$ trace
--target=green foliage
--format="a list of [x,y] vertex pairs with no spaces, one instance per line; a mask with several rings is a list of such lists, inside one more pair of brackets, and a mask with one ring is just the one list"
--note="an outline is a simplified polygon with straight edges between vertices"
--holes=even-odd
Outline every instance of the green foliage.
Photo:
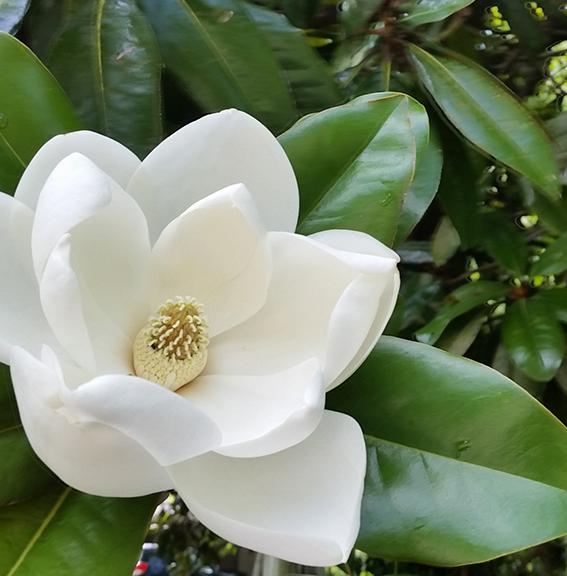
[[[63,17],[65,24],[52,39],[48,60],[48,66],[71,99],[78,114],[86,128],[106,134],[123,143],[143,157],[158,144],[162,136],[160,73],[161,69],[161,59],[151,28],[137,7],[135,0],[125,0],[121,2],[107,2],[103,0],[91,0],[70,5]],[[126,37],[123,30],[129,30]]]
[[349,413],[358,420],[367,436],[368,464],[363,509],[363,525],[358,544],[366,552],[383,557],[445,565],[479,562],[524,547],[529,543],[562,535],[567,529],[567,432],[562,424],[517,385],[486,366],[452,356],[428,346],[399,339],[384,337],[360,370],[344,385],[332,392],[329,407]]
[[2,82],[0,92],[0,190],[8,193],[13,192],[26,165],[43,143],[56,134],[77,130],[80,125],[66,96],[49,72],[26,46],[11,36],[0,32],[0,62],[2,62]]
[[426,112],[419,103],[405,95],[392,92],[361,97],[343,106],[312,115],[300,121],[279,138],[291,161],[298,179],[301,192],[301,209],[299,230],[306,234],[330,228],[347,228],[368,232],[388,244],[393,244],[405,197],[413,210],[418,210],[419,197],[408,198],[408,193],[416,168],[418,154],[424,154],[428,141],[428,124]]

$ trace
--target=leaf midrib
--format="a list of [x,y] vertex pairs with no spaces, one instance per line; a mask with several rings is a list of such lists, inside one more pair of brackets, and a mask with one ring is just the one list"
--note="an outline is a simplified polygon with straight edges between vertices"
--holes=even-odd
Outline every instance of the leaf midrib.
[[329,181],[329,185],[324,188],[310,208],[299,220],[298,226],[304,224],[309,218],[321,205],[328,194],[333,190],[352,164],[354,160],[365,150],[389,119],[398,109],[404,98],[397,94],[379,99],[380,102],[400,98],[400,104],[394,108],[386,119],[382,123],[378,131],[376,126],[372,126],[368,136],[359,147],[355,148],[354,153],[347,157],[333,179]]
[[[491,118],[474,98],[469,93],[466,88],[450,71],[441,61],[435,58],[427,52],[417,47],[411,47],[415,58],[420,59],[414,55],[417,53],[425,60],[430,60],[429,65],[435,68],[441,69],[441,72],[447,76],[453,82],[464,101],[472,104],[471,108],[483,118],[483,125],[486,125],[487,118],[492,122]],[[513,139],[504,138],[507,144],[514,150],[517,155],[518,160],[523,161],[531,167],[530,157],[525,155],[522,147]],[[476,145],[484,150],[484,147],[470,139]],[[495,157],[491,152],[487,152],[492,156]],[[515,166],[514,170],[520,171]],[[451,123],[455,123],[451,117]],[[444,113],[448,115],[443,107]]]
[[538,480],[532,478],[518,473],[503,470],[482,464],[475,463],[465,459],[459,459],[435,452],[389,440],[369,434],[364,434],[365,440],[369,440],[369,444],[365,442],[367,446],[375,447],[374,443],[379,442],[387,444],[405,449],[414,451],[418,453],[433,456],[451,462],[504,474],[536,483],[540,485],[567,493],[567,489],[563,487]]
[[71,487],[67,487],[57,499],[49,511],[40,525],[34,533],[26,546],[19,556],[6,576],[14,576],[33,548],[39,539],[45,531],[72,491]]
[[190,19],[201,33],[201,36],[214,54],[216,54],[218,62],[225,71],[226,75],[230,77],[240,93],[243,100],[247,102],[251,109],[255,109],[252,103],[247,96],[246,92],[242,86],[237,75],[234,74],[228,62],[205,26],[194,11],[185,0],[176,0],[187,13]]

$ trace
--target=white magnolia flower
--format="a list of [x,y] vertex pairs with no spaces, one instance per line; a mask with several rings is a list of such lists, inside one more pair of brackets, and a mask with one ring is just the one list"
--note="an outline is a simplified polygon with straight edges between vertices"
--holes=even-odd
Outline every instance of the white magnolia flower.
[[345,230],[326,231],[307,237],[294,234],[298,213],[298,191],[292,168],[277,140],[252,117],[236,111],[225,111],[189,124],[162,143],[142,162],[119,143],[92,132],[77,132],[50,139],[27,167],[14,198],[0,194],[0,361],[9,363],[24,429],[35,452],[64,482],[81,491],[102,496],[135,496],[175,488],[202,522],[228,541],[306,565],[331,565],[345,561],[357,536],[365,465],[364,443],[358,424],[348,416],[324,410],[324,392],[344,381],[366,358],[390,316],[399,287],[395,253],[367,235]]

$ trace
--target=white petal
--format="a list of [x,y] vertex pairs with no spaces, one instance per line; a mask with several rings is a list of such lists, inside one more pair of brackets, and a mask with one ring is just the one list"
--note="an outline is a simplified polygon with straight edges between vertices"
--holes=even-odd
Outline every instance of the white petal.
[[287,448],[304,440],[318,425],[323,414],[325,390],[318,361],[312,359],[283,372],[262,376],[203,376],[178,391],[217,423],[222,433],[223,441],[217,452],[233,457],[253,457],[266,455]]
[[[41,298],[45,313],[58,339],[74,360],[93,374],[108,371],[126,372],[130,370],[131,341],[150,313],[149,302],[150,249],[145,218],[139,207],[121,188],[84,156],[75,153],[61,162],[49,177],[39,200],[35,218],[32,239],[34,262],[41,286]],[[71,316],[65,310],[72,307],[74,312]]]
[[153,304],[156,308],[166,300],[178,296],[191,296],[197,298],[204,306],[210,327],[210,336],[226,331],[254,314],[264,304],[271,270],[268,247],[265,240],[266,234],[260,222],[253,200],[246,188],[240,184],[227,187],[197,202],[164,229],[153,249],[153,266],[156,283]]
[[205,370],[206,374],[266,374],[284,370],[311,357],[317,357],[322,365],[326,385],[332,383],[356,354],[366,337],[380,305],[380,299],[391,277],[395,276],[395,262],[390,258],[340,252],[305,237],[283,233],[271,233],[269,237],[273,253],[273,272],[266,303],[260,311],[246,322],[212,340],[209,350],[209,360]]
[[92,422],[110,426],[136,441],[150,453],[161,465],[166,466],[195,457],[219,446],[222,434],[212,420],[185,398],[157,384],[134,376],[122,375],[105,375],[96,378],[63,395],[64,404],[75,413],[82,424]]
[[62,347],[76,363],[93,376],[96,371],[95,355],[83,312],[82,301],[79,283],[70,263],[70,236],[66,234],[52,252],[46,265],[40,285],[40,293],[43,310],[53,333]]
[[29,208],[8,195],[0,193],[0,273],[1,277],[0,290],[0,362],[9,363],[11,345],[23,346],[34,353],[39,354],[42,345],[51,342],[53,338],[41,308],[37,283],[33,270],[31,255],[31,231],[33,214]]
[[25,432],[34,450],[42,461],[67,484],[81,491],[96,495],[121,497],[143,495],[171,488],[172,482],[150,454],[136,442],[114,429],[98,423],[76,425],[70,422],[62,406],[59,393],[62,387],[57,372],[19,348],[13,348],[11,372],[19,410]]
[[[344,381],[359,367],[375,345],[386,326],[394,309],[399,290],[400,282],[398,270],[393,270],[392,274],[387,277],[376,311],[366,336],[362,342],[358,342],[357,350],[353,353],[351,361],[340,372],[336,371],[334,379],[331,379],[327,389],[332,389]],[[344,259],[357,259],[359,254],[389,258],[398,263],[400,257],[392,250],[369,235],[359,232],[347,230],[330,230],[314,234],[309,237],[341,252]],[[357,322],[354,313],[351,317],[351,322]],[[363,310],[359,308],[359,315],[364,315]],[[364,322],[362,316],[360,321]]]
[[247,114],[234,110],[228,110],[206,116],[184,127],[168,138],[149,154],[132,178],[127,190],[142,206],[148,218],[152,240],[156,239],[163,228],[193,203],[222,188],[237,183],[244,183],[253,195],[267,229],[291,231],[295,230],[299,206],[298,190],[293,170],[285,153],[275,137],[259,122]]
[[361,232],[349,230],[336,229],[334,230],[326,230],[312,234],[308,237],[335,249],[347,252],[357,253],[389,258],[399,262],[400,258],[396,252],[381,242],[369,235]]
[[60,162],[49,176],[38,200],[32,233],[32,252],[37,279],[41,278],[43,270],[51,252],[62,236],[110,204],[112,197],[111,180],[87,158],[75,152]]
[[344,562],[348,557],[358,533],[366,458],[362,433],[357,423],[347,415],[326,411],[319,427],[302,443],[272,455],[254,459],[230,458],[212,453],[168,468],[175,486],[193,513],[207,526],[222,537],[238,545],[300,564],[316,566],[327,566]]
[[87,157],[121,186],[125,188],[131,176],[139,165],[140,161],[132,152],[117,142],[105,136],[89,131],[78,131],[67,134],[55,136],[40,148],[26,169],[18,185],[15,195],[17,199],[33,209],[35,208],[40,192],[49,175],[60,161],[69,155],[77,152]]

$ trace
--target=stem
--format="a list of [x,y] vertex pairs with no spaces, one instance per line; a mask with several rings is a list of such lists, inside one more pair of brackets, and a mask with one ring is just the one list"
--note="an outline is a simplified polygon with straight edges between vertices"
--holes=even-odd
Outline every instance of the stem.
[[381,83],[382,87],[382,91],[388,92],[390,88],[390,82],[392,62],[390,58],[385,57],[382,62],[382,68],[381,66],[382,74]]

